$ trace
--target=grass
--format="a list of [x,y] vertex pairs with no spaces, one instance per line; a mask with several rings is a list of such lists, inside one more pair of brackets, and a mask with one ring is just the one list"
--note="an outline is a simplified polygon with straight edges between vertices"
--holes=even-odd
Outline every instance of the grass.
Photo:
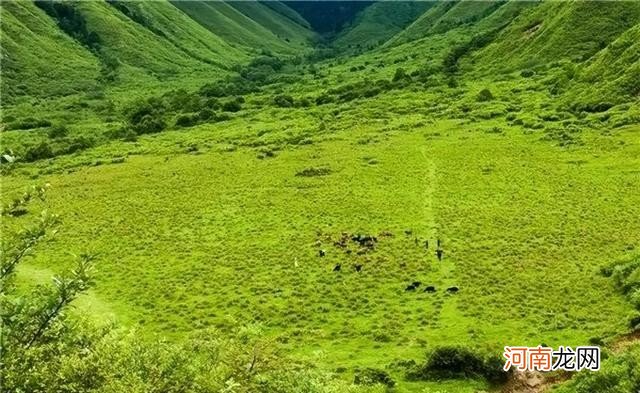
[[[632,128],[611,138],[592,136],[599,142],[566,151],[512,128],[501,134],[487,134],[481,127],[447,120],[406,130],[369,123],[337,132],[308,146],[286,146],[272,158],[258,159],[256,147],[224,152],[215,137],[206,148],[208,129],[166,133],[163,138],[182,146],[193,138],[203,154],[148,154],[129,157],[124,164],[109,164],[39,177],[38,181],[52,183],[50,208],[66,218],[56,241],[49,244],[31,266],[46,268],[51,261],[64,260],[68,253],[90,250],[102,256],[97,271],[96,296],[128,324],[177,337],[195,329],[213,326],[225,330],[244,323],[260,323],[295,355],[333,369],[337,367],[384,366],[396,360],[419,359],[426,348],[453,342],[497,349],[506,342],[520,344],[577,345],[624,330],[631,308],[616,296],[612,283],[596,274],[600,265],[625,255],[625,247],[638,241],[634,224],[639,202],[623,190],[637,186],[637,145],[620,146],[615,140],[631,142],[638,131]],[[362,256],[348,255],[331,244],[344,232],[378,234],[387,231],[395,236],[381,239],[375,251]],[[432,252],[414,244],[414,237],[443,240],[445,259],[439,264]],[[404,287],[416,279],[439,288],[437,294],[405,293]],[[331,167],[327,176],[298,177],[294,174],[308,167]],[[5,178],[4,187],[17,190],[34,180]],[[462,288],[458,295],[446,295],[443,289],[454,284]],[[360,275],[352,270],[355,263],[365,264]],[[331,272],[336,263],[344,264],[341,273]],[[328,250],[325,258],[317,257],[319,247]],[[263,126],[276,133],[280,123]],[[232,127],[249,126],[240,119]]]
[[[213,327],[229,333],[245,325],[259,325],[290,355],[352,380],[357,369],[386,369],[397,383],[398,392],[468,392],[496,389],[481,380],[405,381],[406,361],[423,362],[426,351],[455,343],[500,355],[503,345],[585,345],[623,333],[637,312],[600,269],[636,255],[640,237],[640,201],[638,104],[633,99],[636,27],[610,39],[615,42],[588,61],[575,63],[564,59],[526,68],[515,58],[502,71],[482,74],[514,41],[502,41],[536,15],[552,15],[554,20],[572,20],[583,11],[582,5],[441,4],[429,9],[412,25],[376,50],[309,63],[294,43],[279,38],[296,36],[303,26],[274,5],[252,9],[247,5],[216,4],[239,23],[249,16],[256,20],[241,27],[263,26],[245,37],[254,49],[258,37],[295,58],[283,57],[284,67],[243,99],[242,108],[223,119],[182,127],[173,126],[180,112],[166,114],[167,130],[131,140],[110,138],[110,133],[126,126],[125,110],[133,101],[179,88],[195,93],[204,84],[233,74],[232,65],[246,64],[253,54],[224,35],[237,30],[230,25],[202,26],[186,16],[212,4],[179,2],[183,15],[168,3],[139,5],[159,30],[175,17],[185,21],[184,31],[167,33],[168,39],[152,39],[153,30],[117,19],[122,29],[100,33],[104,43],[145,38],[123,50],[105,43],[106,50],[122,54],[118,81],[93,94],[82,92],[50,100],[22,95],[3,110],[3,124],[22,124],[30,117],[51,122],[51,127],[2,131],[3,147],[19,153],[37,142],[64,143],[48,137],[52,127],[67,124],[69,138],[91,135],[95,146],[32,163],[18,162],[2,174],[3,202],[33,183],[51,183],[46,207],[64,219],[60,230],[20,272],[23,286],[42,281],[65,265],[69,255],[89,251],[99,255],[95,288],[79,304],[100,319],[112,317],[147,334],[159,333],[178,341],[197,330]],[[469,49],[470,38],[496,29],[496,15],[518,15],[523,15],[484,46],[473,46],[458,60],[456,73],[443,70],[444,59],[458,45]],[[576,97],[595,97],[588,90],[592,81],[615,98],[606,110],[572,106]],[[82,4],[91,26],[111,27],[114,9],[106,4]],[[554,38],[547,47],[542,37],[526,49],[554,57],[561,46]],[[348,239],[357,234],[377,236],[375,248],[361,248]],[[230,48],[234,48],[219,65],[197,60]],[[590,53],[591,46],[567,40],[571,55]],[[84,54],[76,42],[60,39],[54,42]],[[441,239],[445,258],[439,263],[435,255],[436,240]],[[161,46],[139,58],[147,40]],[[196,37],[213,31],[220,40],[203,42]],[[626,72],[599,72],[610,63]],[[422,283],[417,292],[404,291],[414,280]],[[14,27],[18,6],[11,5],[9,17]],[[421,291],[428,284],[437,287],[435,294]],[[460,289],[456,295],[444,291],[453,285]],[[165,67],[185,69],[163,75]],[[370,95],[370,88],[379,82],[380,90]],[[547,32],[564,36],[565,28]],[[419,32],[421,38],[402,44]],[[290,24],[275,26],[284,17]],[[327,104],[316,100],[329,95]]]

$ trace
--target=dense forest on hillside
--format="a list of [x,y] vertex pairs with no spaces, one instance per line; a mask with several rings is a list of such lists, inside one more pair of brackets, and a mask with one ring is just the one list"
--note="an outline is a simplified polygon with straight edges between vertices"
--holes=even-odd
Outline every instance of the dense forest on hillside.
[[[640,2],[558,1],[139,1],[12,0],[0,2],[1,120],[0,392],[374,392],[637,393],[640,389],[640,86]],[[601,351],[600,371],[504,371],[504,346],[576,347],[597,346]]]

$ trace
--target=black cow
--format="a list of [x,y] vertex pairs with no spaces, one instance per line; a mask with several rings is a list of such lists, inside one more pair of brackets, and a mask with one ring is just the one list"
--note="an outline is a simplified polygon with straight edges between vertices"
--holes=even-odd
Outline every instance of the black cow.
[[326,251],[322,249],[320,249],[319,252],[319,257],[324,257],[326,255]]
[[424,291],[425,292],[432,293],[436,292],[436,288],[433,286],[427,286]]
[[341,270],[341,264],[337,264],[333,269],[334,272],[337,272]]
[[459,289],[457,286],[454,286],[447,288],[447,292],[450,293],[456,293],[460,290]]
[[363,266],[360,264],[356,264],[355,267],[356,272],[361,272]]
[[441,261],[443,256],[443,250],[439,248],[436,250],[436,254],[439,261]]
[[405,235],[409,236],[412,235],[412,230],[408,229],[404,231]]
[[410,285],[406,287],[405,290],[406,291],[415,291],[416,287],[414,285]]
[[418,287],[422,284],[421,283],[420,281],[414,281],[411,285],[417,288]]
[[438,237],[437,242],[437,247],[439,248],[441,245],[441,241]]
[[424,244],[426,249],[430,248],[429,247],[429,242],[427,239]]

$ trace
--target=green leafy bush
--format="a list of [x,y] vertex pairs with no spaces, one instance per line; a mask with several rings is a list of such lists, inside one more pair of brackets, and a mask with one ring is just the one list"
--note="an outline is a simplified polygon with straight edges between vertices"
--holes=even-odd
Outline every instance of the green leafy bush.
[[615,354],[602,361],[600,370],[597,372],[584,371],[579,373],[567,383],[560,386],[556,391],[560,393],[630,393],[640,391],[640,344],[636,344],[631,346],[621,354]]
[[524,69],[526,70],[522,70],[520,74],[522,77],[527,78],[531,77],[536,74],[535,73],[533,70],[529,69]]
[[494,99],[493,95],[489,89],[485,88],[486,89],[483,89],[478,93],[476,97],[477,101],[482,102],[490,101]]
[[381,384],[386,386],[390,388],[395,386],[395,382],[387,372],[383,370],[374,368],[366,368],[362,369],[356,369],[354,375],[354,384],[359,385],[370,385]]
[[43,119],[38,119],[30,117],[22,120],[15,121],[8,124],[6,128],[8,130],[25,130],[45,127],[49,127],[53,124],[49,120]]
[[72,139],[69,141],[67,146],[61,149],[60,153],[65,154],[70,154],[79,151],[87,149],[95,146],[95,140],[90,137],[82,135]]
[[294,98],[288,95],[281,94],[274,97],[274,102],[276,106],[285,108],[294,106]]
[[227,101],[222,104],[222,110],[226,111],[227,112],[237,112],[241,110],[242,108],[241,103],[236,100],[230,100],[232,101]]
[[197,124],[199,120],[199,115],[195,114],[185,114],[178,116],[176,120],[176,126],[181,127],[189,127]]
[[406,377],[413,380],[431,380],[465,378],[483,378],[492,383],[498,383],[505,382],[509,376],[508,372],[503,371],[503,364],[501,358],[496,356],[485,356],[474,351],[469,348],[458,346],[442,346],[427,354],[427,358],[425,363],[409,370]]
[[163,118],[165,109],[162,101],[155,98],[153,98],[146,101],[141,102],[134,105],[128,109],[127,114],[128,125],[138,134],[158,133],[166,128],[166,124]]
[[46,141],[42,141],[35,145],[28,147],[24,155],[23,160],[27,162],[31,162],[43,159],[51,158],[55,156],[54,152],[50,144]]
[[392,79],[393,82],[397,82],[402,81],[408,79],[410,79],[410,77],[403,68],[397,68]]
[[66,126],[62,125],[55,125],[57,126],[52,126],[47,132],[48,137],[52,139],[55,139],[62,138],[68,135],[68,130]]

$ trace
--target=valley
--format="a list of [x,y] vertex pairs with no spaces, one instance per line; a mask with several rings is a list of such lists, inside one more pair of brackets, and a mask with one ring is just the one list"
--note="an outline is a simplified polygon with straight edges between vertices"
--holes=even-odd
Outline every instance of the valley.
[[[42,209],[61,217],[54,237],[46,236],[16,271],[18,294],[50,281],[51,274],[74,268],[76,256],[93,255],[92,286],[77,297],[68,319],[88,320],[95,330],[112,322],[144,343],[205,347],[203,334],[241,344],[222,346],[231,359],[206,378],[210,385],[194,377],[166,377],[185,390],[158,387],[156,380],[104,365],[106,383],[91,391],[438,392],[500,392],[511,377],[501,372],[503,347],[600,345],[605,353],[601,372],[556,379],[553,392],[631,392],[639,386],[637,343],[614,352],[618,337],[635,332],[639,318],[640,170],[640,2],[478,2],[330,4],[344,12],[344,25],[337,27],[317,15],[320,5],[291,2],[20,2],[2,2],[2,173],[3,233],[10,234],[33,225]],[[49,184],[45,200],[32,200],[25,213],[12,215],[7,206],[31,186]],[[190,370],[207,364],[196,350],[197,367],[181,356],[167,360],[167,369]],[[65,383],[41,371],[52,390],[65,391]],[[67,373],[72,366],[53,362],[71,381],[83,372]],[[71,344],[68,358],[81,363],[84,355]],[[457,354],[445,367],[437,363],[439,353]],[[8,359],[17,375],[20,361]]]

